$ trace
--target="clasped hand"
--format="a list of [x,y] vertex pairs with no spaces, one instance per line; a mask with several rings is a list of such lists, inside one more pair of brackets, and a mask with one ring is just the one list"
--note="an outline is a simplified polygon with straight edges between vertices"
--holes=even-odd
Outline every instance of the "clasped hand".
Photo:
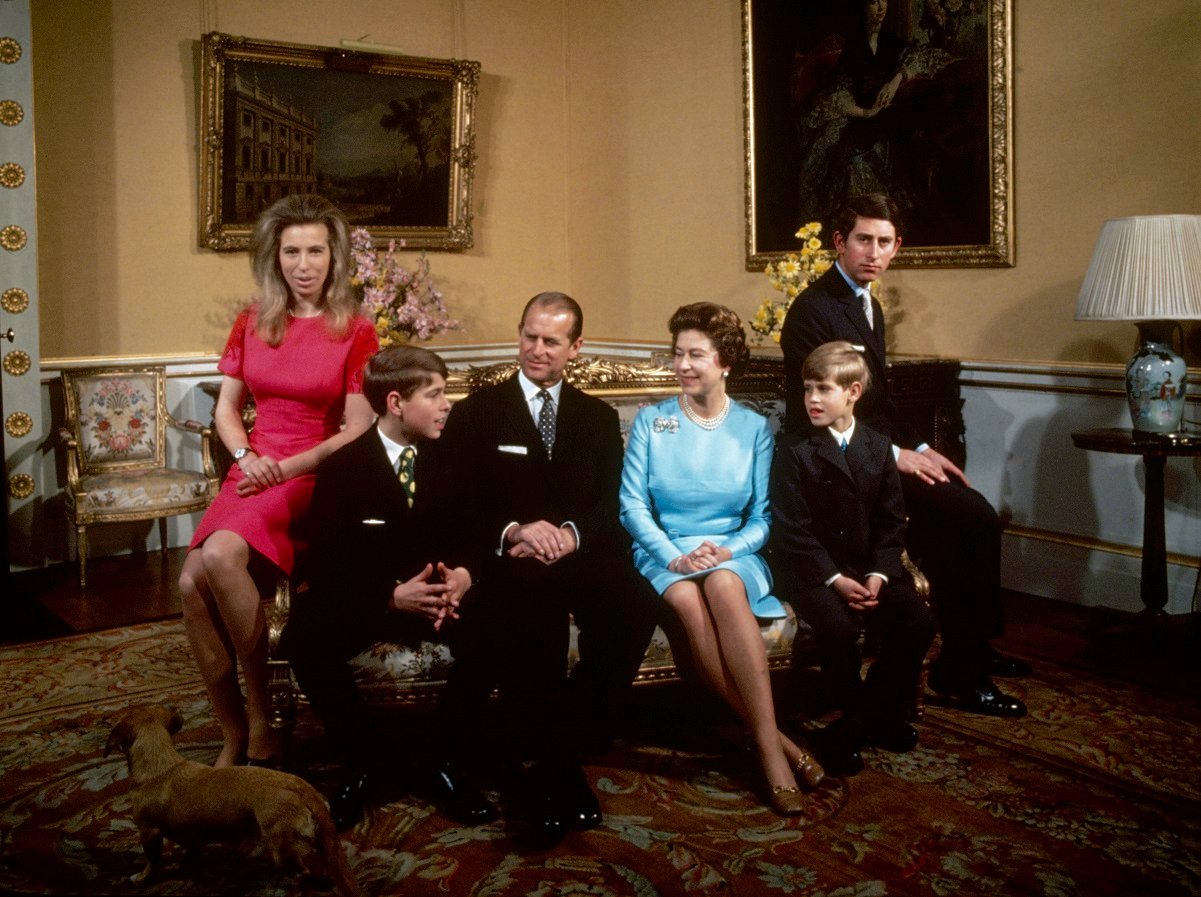
[[868,576],[863,584],[844,574],[835,579],[831,586],[849,605],[852,610],[865,611],[878,606],[878,593],[883,585],[883,580],[878,576]]
[[448,621],[459,620],[458,608],[462,598],[471,585],[470,573],[464,567],[450,568],[440,561],[436,567],[442,582],[430,582],[435,566],[429,562],[417,575],[402,583],[398,583],[392,592],[392,607],[398,611],[423,616],[432,621],[434,630],[438,630]]
[[243,497],[257,493],[284,482],[289,478],[288,459],[281,462],[269,457],[253,454],[238,464],[243,474],[236,488],[238,495]]
[[679,556],[669,563],[668,569],[674,572],[688,574],[701,572],[712,569],[732,558],[732,553],[728,548],[720,547],[710,541],[706,540],[690,552]]
[[559,527],[543,519],[529,523],[511,526],[505,533],[506,540],[512,544],[507,553],[512,558],[533,558],[547,565],[552,564],[575,551],[577,547],[574,530],[569,526]]

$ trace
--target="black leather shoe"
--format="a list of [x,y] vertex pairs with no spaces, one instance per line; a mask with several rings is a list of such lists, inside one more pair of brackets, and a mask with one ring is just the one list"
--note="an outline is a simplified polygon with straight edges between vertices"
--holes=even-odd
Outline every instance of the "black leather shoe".
[[598,800],[590,785],[582,768],[577,765],[564,770],[559,797],[561,803],[563,819],[571,830],[582,831],[596,827],[602,822],[603,816]]
[[1006,678],[1029,676],[1032,672],[1031,664],[1023,659],[1002,654],[992,649],[988,672],[990,676]]
[[901,721],[897,722],[880,723],[869,727],[866,738],[866,744],[894,753],[904,753],[910,751],[918,745],[919,737],[916,728],[908,723]]
[[544,764],[535,764],[526,774],[522,782],[522,797],[529,820],[529,838],[535,848],[548,849],[559,843],[569,832],[571,819],[560,798],[563,781]]
[[1001,692],[989,679],[985,679],[978,687],[957,693],[942,693],[935,703],[967,712],[1003,718],[1018,718],[1027,715],[1027,708],[1021,700]]
[[447,814],[454,820],[467,825],[476,825],[494,821],[497,817],[496,809],[486,798],[475,777],[459,766],[450,762],[445,762],[434,771],[434,786],[438,799],[442,804]]
[[339,786],[330,801],[331,816],[338,831],[344,831],[351,828],[363,818],[365,806],[374,790],[374,784],[370,775],[364,772],[360,772],[353,775]]
[[823,728],[807,733],[807,739],[814,753],[827,774],[836,777],[851,777],[864,770],[864,762],[860,752],[861,740],[852,733],[849,728],[840,720]]

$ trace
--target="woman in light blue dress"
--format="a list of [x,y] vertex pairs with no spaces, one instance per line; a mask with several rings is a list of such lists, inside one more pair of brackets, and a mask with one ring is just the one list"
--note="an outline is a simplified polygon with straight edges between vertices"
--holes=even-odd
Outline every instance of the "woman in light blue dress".
[[804,811],[795,774],[814,788],[825,775],[813,757],[777,730],[765,648],[757,618],[784,617],[787,612],[771,593],[771,575],[760,552],[769,535],[769,479],[774,441],[767,419],[730,400],[724,387],[731,370],[749,356],[740,319],[730,309],[711,303],[696,303],[679,308],[669,322],[681,394],[641,410],[633,425],[626,450],[620,499],[622,524],[633,538],[636,566],[679,616],[701,676],[751,728],[774,810],[784,816]]

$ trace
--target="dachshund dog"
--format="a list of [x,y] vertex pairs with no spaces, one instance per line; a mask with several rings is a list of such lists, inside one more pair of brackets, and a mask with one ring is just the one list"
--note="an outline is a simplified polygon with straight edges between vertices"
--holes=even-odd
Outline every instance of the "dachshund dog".
[[144,869],[130,878],[140,884],[159,869],[164,838],[189,847],[216,842],[233,842],[248,838],[256,839],[276,867],[285,873],[309,875],[330,880],[337,894],[352,897],[359,892],[324,800],[312,786],[295,775],[265,768],[235,767],[216,769],[185,759],[176,751],[171,738],[183,726],[180,714],[164,706],[131,708],[112,729],[103,754],[119,748],[126,758],[133,786],[132,810],[147,861]]

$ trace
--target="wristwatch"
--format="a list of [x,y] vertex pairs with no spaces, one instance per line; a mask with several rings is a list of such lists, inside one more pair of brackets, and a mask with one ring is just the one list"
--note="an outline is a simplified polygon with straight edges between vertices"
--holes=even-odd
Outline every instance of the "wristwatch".
[[241,447],[233,452],[232,458],[236,464],[252,450],[248,447]]

